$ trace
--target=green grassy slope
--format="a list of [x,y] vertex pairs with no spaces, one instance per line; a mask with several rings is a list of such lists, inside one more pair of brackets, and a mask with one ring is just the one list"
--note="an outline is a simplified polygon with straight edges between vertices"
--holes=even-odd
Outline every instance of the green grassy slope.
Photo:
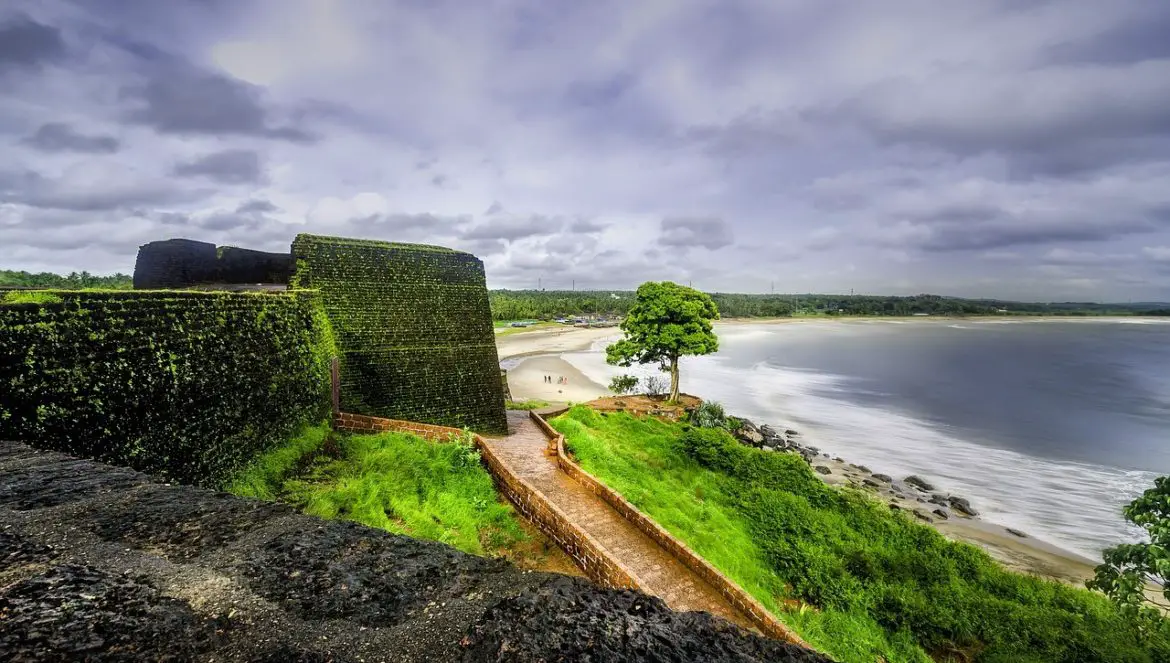
[[[1007,571],[976,547],[949,541],[932,529],[893,512],[860,492],[827,487],[798,456],[760,451],[738,444],[721,430],[700,429],[622,414],[601,415],[581,406],[552,421],[584,468],[618,491],[736,581],[815,646],[845,662],[967,660],[994,662],[1150,662],[1170,660],[1170,629],[1145,641],[1103,596]],[[785,609],[792,598],[804,603],[804,609]]]

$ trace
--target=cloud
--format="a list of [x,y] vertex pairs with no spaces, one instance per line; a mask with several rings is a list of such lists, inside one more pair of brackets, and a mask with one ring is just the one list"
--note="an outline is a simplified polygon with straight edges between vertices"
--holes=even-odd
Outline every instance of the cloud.
[[563,219],[541,215],[531,215],[526,217],[492,218],[469,225],[461,232],[460,237],[467,240],[499,239],[510,241],[536,236],[553,234],[560,230],[564,225]]
[[281,140],[297,143],[312,143],[318,139],[315,135],[299,127],[274,121],[272,111],[264,102],[262,89],[219,73],[204,71],[183,62],[168,62],[164,60],[165,64],[156,66],[145,82],[127,85],[120,90],[121,97],[133,105],[124,115],[128,122],[150,126],[159,132],[182,135],[224,135],[251,136]]
[[56,122],[42,124],[35,133],[23,139],[22,143],[35,149],[47,152],[77,152],[99,154],[111,154],[118,151],[120,143],[115,137],[104,135],[88,135],[80,133],[67,124]]
[[240,184],[253,184],[263,182],[265,178],[259,154],[253,150],[231,149],[209,154],[177,164],[172,171],[175,175],[182,177],[202,177],[214,182],[227,185]]
[[270,201],[266,200],[249,200],[239,205],[236,210],[239,213],[271,213],[281,211],[278,207]]
[[55,27],[36,22],[26,15],[18,13],[0,24],[0,71],[7,69],[33,69],[47,63],[60,61],[65,56],[66,48],[59,29]]
[[1148,258],[1157,262],[1170,262],[1170,246],[1150,246],[1148,247],[1142,247],[1142,253]]
[[658,241],[665,246],[683,248],[702,247],[713,250],[728,246],[733,242],[732,231],[728,223],[721,218],[707,217],[666,217],[661,220],[661,235]]

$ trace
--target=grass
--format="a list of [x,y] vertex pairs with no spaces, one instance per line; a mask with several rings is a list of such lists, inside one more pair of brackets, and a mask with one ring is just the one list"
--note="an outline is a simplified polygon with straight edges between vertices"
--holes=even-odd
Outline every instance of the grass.
[[238,495],[288,502],[308,514],[326,518],[342,518],[400,534],[447,543],[467,553],[482,555],[506,555],[529,540],[512,508],[499,500],[491,479],[480,463],[479,454],[468,442],[432,443],[413,435],[401,433],[350,436],[332,433],[327,426],[308,427],[286,445],[267,453],[231,480],[225,489]]
[[506,401],[505,404],[507,410],[535,410],[547,407],[551,404],[549,402],[537,399],[528,399],[530,400],[518,401]]
[[505,336],[545,329],[559,327],[565,327],[567,326],[556,322],[549,321],[547,322],[538,322],[526,327],[511,327],[509,322],[495,322],[495,337]]
[[[1170,660],[1170,628],[1145,638],[1101,595],[1005,570],[978,548],[948,541],[931,528],[915,523],[858,491],[828,487],[798,456],[753,449],[737,443],[724,432],[617,413],[604,415],[580,406],[552,421],[582,465],[710,561],[814,645],[844,663],[967,660],[990,662],[1153,662]],[[805,607],[791,610],[793,599]]]

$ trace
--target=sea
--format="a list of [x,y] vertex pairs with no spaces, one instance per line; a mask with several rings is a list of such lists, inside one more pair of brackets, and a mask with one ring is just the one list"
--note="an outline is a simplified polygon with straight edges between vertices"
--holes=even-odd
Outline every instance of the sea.
[[[681,390],[722,403],[729,413],[800,432],[802,441],[832,455],[899,478],[915,473],[941,490],[968,498],[985,520],[1025,531],[1032,536],[1097,561],[1108,546],[1141,540],[1142,531],[1123,520],[1121,508],[1170,471],[1170,320],[1088,318],[1061,320],[966,319],[959,321],[868,320],[718,325],[719,353],[681,360]],[[603,385],[619,373],[656,374],[653,368],[620,369],[604,363],[604,339],[588,351],[562,355],[585,374]]]

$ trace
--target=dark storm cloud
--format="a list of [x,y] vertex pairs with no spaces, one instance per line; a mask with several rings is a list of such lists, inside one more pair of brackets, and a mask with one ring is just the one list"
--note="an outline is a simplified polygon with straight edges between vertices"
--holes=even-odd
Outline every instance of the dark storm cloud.
[[1146,61],[1170,59],[1170,4],[1162,2],[1151,3],[1144,10],[1129,20],[1082,40],[1063,41],[1048,48],[1042,56],[1047,63],[1062,65],[1095,64],[1104,65],[1120,65]]
[[280,211],[280,208],[268,200],[250,200],[239,205],[236,211],[239,213],[270,213]]
[[660,226],[661,234],[658,241],[665,246],[685,248],[700,246],[712,250],[729,246],[734,241],[731,226],[723,218],[711,217],[668,217],[662,219]]
[[136,106],[125,114],[128,121],[152,127],[161,133],[185,135],[221,135],[255,136],[299,143],[311,143],[317,140],[316,136],[298,126],[282,125],[273,118],[273,113],[265,103],[260,88],[222,74],[201,70],[189,64],[170,61],[156,67],[144,83],[125,86],[121,91],[121,96]]
[[179,163],[172,169],[175,175],[183,177],[203,177],[220,184],[252,184],[262,182],[265,178],[259,154],[253,150],[232,149],[209,154],[190,161]]
[[119,140],[112,136],[104,135],[88,135],[80,133],[67,124],[58,122],[44,124],[34,133],[22,140],[23,144],[45,152],[77,152],[99,154],[109,154],[117,152],[120,146]]
[[96,178],[101,172],[100,166],[90,167],[87,175],[76,179],[68,175],[60,178],[47,178],[33,171],[18,173],[0,173],[0,203],[7,203],[48,210],[64,210],[86,212],[97,212],[146,206],[191,202],[207,197],[208,191],[201,189],[186,189],[161,180],[149,180],[132,173],[121,173],[104,179]]
[[472,240],[481,239],[501,239],[511,241],[529,237],[554,234],[564,226],[564,219],[542,215],[532,215],[527,217],[505,218],[493,218],[473,224],[463,229],[460,235],[462,239]]
[[484,215],[489,216],[495,215],[503,212],[503,205],[498,201],[493,201],[493,203],[485,210]]
[[61,60],[66,54],[65,43],[58,28],[39,23],[22,14],[17,14],[0,23],[0,71],[10,68],[35,68],[47,63]]
[[898,248],[914,248],[929,252],[953,252],[1002,249],[1020,246],[1071,243],[1105,242],[1129,235],[1155,232],[1159,227],[1148,218],[1134,217],[1119,219],[1070,219],[1063,216],[1035,215],[1003,211],[993,217],[987,217],[978,222],[971,222],[972,217],[964,215],[953,216],[943,213],[936,216],[921,215],[914,221],[891,225],[879,232],[878,241],[887,246]]
[[569,227],[569,231],[576,234],[592,234],[599,233],[605,230],[608,226],[595,219],[581,218],[573,222]]

